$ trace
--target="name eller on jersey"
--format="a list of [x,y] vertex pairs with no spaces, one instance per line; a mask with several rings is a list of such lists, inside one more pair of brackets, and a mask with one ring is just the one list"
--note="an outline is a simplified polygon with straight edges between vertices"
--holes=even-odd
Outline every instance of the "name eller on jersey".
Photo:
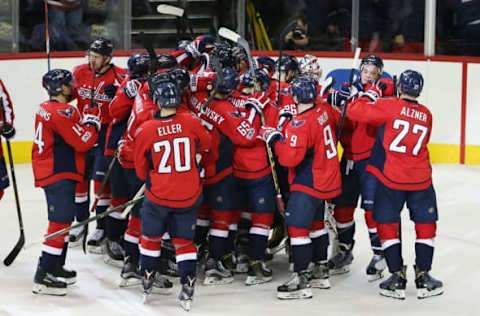
[[182,125],[180,124],[170,124],[172,125],[162,126],[157,128],[158,135],[160,136],[164,136],[174,134],[183,132],[182,131]]

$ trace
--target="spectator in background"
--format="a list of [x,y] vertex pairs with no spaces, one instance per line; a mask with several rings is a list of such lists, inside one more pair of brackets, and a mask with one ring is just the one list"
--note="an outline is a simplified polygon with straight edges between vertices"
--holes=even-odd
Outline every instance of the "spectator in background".
[[332,24],[328,24],[325,28],[318,28],[311,27],[308,19],[306,15],[302,13],[295,15],[296,22],[292,27],[292,28],[286,35],[284,39],[284,48],[287,50],[302,50],[306,51],[315,50],[337,51],[342,49],[342,39],[338,27]]
[[82,31],[83,30],[82,23],[83,15],[82,0],[48,0],[48,13],[49,23],[56,26],[61,30],[65,30],[68,34],[72,42],[85,44],[89,41],[84,35]]

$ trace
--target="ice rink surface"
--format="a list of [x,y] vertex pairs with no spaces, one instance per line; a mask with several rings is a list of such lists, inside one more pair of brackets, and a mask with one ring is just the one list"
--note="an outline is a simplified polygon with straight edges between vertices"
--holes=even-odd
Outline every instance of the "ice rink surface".
[[[265,315],[275,316],[286,315],[448,315],[480,315],[480,166],[442,165],[433,165],[434,183],[437,195],[440,219],[438,226],[432,275],[444,282],[445,293],[440,296],[422,300],[417,300],[413,272],[415,231],[406,211],[402,213],[403,253],[405,262],[408,266],[407,298],[403,302],[378,295],[378,281],[368,284],[365,273],[365,269],[371,257],[371,253],[362,211],[356,210],[357,231],[353,265],[348,275],[330,277],[332,287],[328,290],[313,289],[314,298],[306,300],[281,301],[276,298],[276,287],[289,277],[287,258],[283,252],[269,264],[274,271],[274,281],[263,285],[248,287],[243,284],[245,275],[236,275],[234,284],[206,288],[198,281],[190,315],[230,316]],[[179,288],[178,281],[174,279],[174,293],[170,296],[151,295],[146,306],[141,303],[140,288],[118,289],[119,269],[105,265],[99,255],[84,255],[80,248],[70,249],[67,259],[67,266],[78,272],[77,283],[70,288],[67,296],[59,297],[35,295],[31,292],[33,276],[40,251],[40,244],[22,251],[9,268],[0,263],[0,315],[89,315],[187,315],[179,306],[176,296]],[[26,233],[26,245],[39,240],[45,232],[47,223],[46,205],[42,189],[34,189],[31,166],[27,164],[15,166]],[[0,204],[0,222],[4,226],[0,230],[0,257],[2,261],[14,246],[19,235],[13,190],[10,186]]]

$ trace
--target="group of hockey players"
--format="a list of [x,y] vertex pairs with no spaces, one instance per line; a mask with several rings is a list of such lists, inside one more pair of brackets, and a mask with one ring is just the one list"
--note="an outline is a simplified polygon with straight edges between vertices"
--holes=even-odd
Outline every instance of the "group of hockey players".
[[[366,274],[371,281],[382,278],[386,266],[392,275],[380,284],[380,294],[400,299],[405,299],[406,269],[402,259],[399,215],[406,202],[417,234],[415,245],[415,281],[419,298],[442,294],[442,283],[430,276],[436,228],[437,210],[427,147],[432,127],[431,111],[416,101],[422,90],[424,80],[419,72],[404,70],[395,86],[392,80],[381,77],[384,63],[379,56],[369,55],[362,59],[359,78],[335,91],[329,86],[323,87],[321,59],[310,54],[299,58],[285,54],[278,61],[266,56],[257,57],[254,70],[249,67],[249,54],[242,48],[205,34],[192,41],[182,41],[171,54],[135,53],[128,60],[128,71],[112,64],[114,50],[111,40],[100,38],[92,42],[87,52],[87,63],[68,70],[56,69],[44,74],[42,83],[49,96],[35,114],[35,136],[32,154],[35,186],[43,188],[48,206],[48,234],[67,228],[75,221],[82,222],[89,217],[90,209],[98,215],[120,206],[117,211],[98,217],[95,230],[88,234],[86,225],[45,241],[34,278],[33,293],[65,296],[68,285],[75,283],[76,272],[63,268],[69,244],[80,244],[85,237],[87,252],[104,255],[105,262],[121,267],[121,287],[140,286],[146,299],[151,293],[168,294],[173,286],[167,276],[179,276],[181,285],[179,300],[184,309],[190,309],[199,266],[206,286],[233,283],[233,273],[246,273],[245,285],[256,285],[271,281],[275,273],[267,265],[284,234],[293,270],[291,278],[277,288],[279,299],[311,298],[313,288],[330,289],[329,275],[350,272],[355,231],[354,212],[360,196],[373,252]],[[121,205],[141,195],[144,199],[126,211]],[[329,257],[329,229],[338,244]],[[95,202],[89,201],[90,181],[94,186]],[[337,141],[343,147],[343,156],[339,159]],[[68,104],[76,98],[76,106]]]

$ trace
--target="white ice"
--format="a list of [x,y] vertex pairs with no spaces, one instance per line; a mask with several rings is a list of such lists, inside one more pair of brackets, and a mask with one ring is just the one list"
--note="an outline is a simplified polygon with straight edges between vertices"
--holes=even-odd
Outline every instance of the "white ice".
[[[190,315],[241,315],[411,315],[480,315],[480,212],[480,166],[445,165],[433,165],[434,183],[437,195],[440,216],[433,267],[431,274],[444,282],[445,293],[440,296],[422,300],[417,300],[413,272],[415,231],[404,210],[402,220],[404,261],[408,266],[407,298],[404,302],[383,297],[378,294],[378,282],[367,283],[365,269],[371,257],[366,228],[361,210],[356,211],[357,229],[352,270],[348,275],[330,277],[332,288],[328,290],[314,290],[313,300],[278,301],[275,288],[289,277],[286,254],[277,255],[271,265],[275,273],[273,281],[264,285],[248,287],[243,284],[245,276],[237,275],[233,284],[215,287],[207,287],[198,282]],[[31,292],[33,276],[41,247],[37,245],[22,251],[9,268],[0,263],[0,315],[143,315],[177,315],[186,313],[179,306],[176,296],[179,287],[176,279],[174,293],[170,296],[151,296],[148,305],[141,304],[140,288],[118,289],[119,270],[104,264],[98,255],[84,255],[80,249],[70,249],[67,260],[67,266],[78,271],[77,284],[69,288],[68,296],[58,297],[35,295]],[[15,166],[19,190],[27,244],[40,240],[46,231],[47,215],[43,190],[33,188],[33,178],[30,164]],[[19,233],[13,191],[10,186],[0,204],[0,223],[4,224],[0,232],[0,260],[4,259],[16,243]]]

